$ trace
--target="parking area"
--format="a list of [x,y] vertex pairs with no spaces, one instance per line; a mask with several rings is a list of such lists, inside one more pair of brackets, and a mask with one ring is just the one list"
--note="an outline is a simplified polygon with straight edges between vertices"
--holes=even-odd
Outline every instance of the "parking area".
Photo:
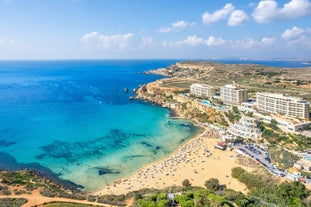
[[269,154],[267,150],[259,148],[257,145],[251,144],[241,144],[237,146],[235,146],[235,147],[237,151],[246,155],[255,160],[263,166],[269,171],[273,174],[282,177],[286,176],[287,173],[284,171],[279,169],[272,163],[271,163]]

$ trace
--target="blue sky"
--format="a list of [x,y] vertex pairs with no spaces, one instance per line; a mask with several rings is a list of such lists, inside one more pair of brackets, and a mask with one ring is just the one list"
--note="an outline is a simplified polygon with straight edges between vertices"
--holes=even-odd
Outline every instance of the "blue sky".
[[242,0],[230,1],[216,0],[85,0],[0,0],[0,59],[75,59],[152,58],[210,59],[215,58],[299,58],[311,59],[311,0]]

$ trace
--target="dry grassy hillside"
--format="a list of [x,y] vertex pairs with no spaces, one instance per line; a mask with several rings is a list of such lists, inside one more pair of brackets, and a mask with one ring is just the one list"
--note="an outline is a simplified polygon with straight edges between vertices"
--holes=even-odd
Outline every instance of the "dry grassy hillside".
[[[300,96],[311,102],[311,68],[280,68],[251,64],[229,64],[206,62],[180,62],[166,68],[150,71],[147,73],[154,73],[172,77],[178,79],[178,87],[183,86],[187,88],[190,84],[195,82],[204,83],[217,87],[217,88],[226,84],[230,84],[234,82],[248,88],[251,96],[258,91],[264,91],[278,93],[283,93],[291,95]],[[174,86],[174,80],[166,82],[169,85]]]

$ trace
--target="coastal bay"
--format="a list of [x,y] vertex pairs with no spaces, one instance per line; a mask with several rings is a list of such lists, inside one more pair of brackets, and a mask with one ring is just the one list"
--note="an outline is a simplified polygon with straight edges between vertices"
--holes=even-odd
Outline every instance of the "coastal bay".
[[[0,70],[4,75],[0,82],[0,88],[1,140],[0,150],[13,158],[15,164],[15,169],[22,169],[30,163],[34,163],[32,170],[49,168],[59,178],[73,182],[82,187],[81,190],[88,191],[94,191],[99,189],[107,183],[131,174],[148,163],[153,162],[166,156],[176,149],[181,143],[197,134],[198,129],[187,120],[172,120],[167,109],[136,100],[129,100],[134,88],[138,88],[140,84],[149,83],[162,77],[141,74],[147,68],[154,68],[166,66],[174,61],[165,61],[52,61],[0,62]],[[10,169],[10,159],[3,159],[1,165],[3,169]],[[130,89],[128,93],[124,92],[125,87]]]
[[[99,191],[95,192],[96,195],[115,194],[124,194],[146,188],[151,188],[160,189],[172,186],[181,186],[183,180],[188,179],[193,186],[200,186],[204,187],[204,182],[211,178],[215,178],[219,180],[220,184],[232,189],[245,193],[247,192],[246,186],[231,177],[231,169],[242,165],[237,162],[238,157],[236,152],[230,151],[221,151],[213,147],[218,143],[218,138],[208,137],[213,134],[211,129],[207,129],[204,132],[186,142],[173,153],[162,160],[148,165],[129,177],[118,180],[111,183]],[[208,155],[207,151],[212,155]],[[205,134],[210,134],[209,136]]]
[[[18,140],[3,139],[0,143],[5,155],[14,161],[14,167],[19,168],[33,166],[46,166],[56,172],[54,176],[77,183],[80,191],[74,193],[75,197],[95,196],[95,200],[110,194],[119,195],[125,194],[130,195],[132,191],[137,191],[146,188],[161,189],[173,186],[180,186],[184,180],[189,179],[191,185],[203,187],[206,180],[216,178],[221,186],[240,192],[246,193],[250,190],[242,183],[231,176],[231,170],[238,167],[242,167],[252,172],[252,167],[245,166],[245,162],[235,151],[222,151],[215,148],[221,136],[218,125],[223,126],[229,120],[224,116],[223,112],[212,107],[205,106],[186,95],[190,83],[196,81],[195,77],[185,78],[175,77],[169,78],[161,76],[145,75],[141,67],[140,75],[154,79],[141,84],[139,89],[133,89],[136,93],[136,99],[130,98],[134,96],[130,90],[124,91],[124,87],[110,91],[116,94],[116,101],[111,94],[105,99],[93,86],[83,90],[83,99],[78,98],[46,104],[44,99],[40,101],[36,100],[35,109],[31,109],[32,118],[26,127],[34,123],[39,124],[47,122],[65,126],[68,120],[68,108],[71,114],[75,114],[71,118],[72,124],[76,125],[74,129],[69,129],[71,137],[61,140],[57,139],[45,140],[36,140],[36,149],[25,157],[12,156],[15,148],[21,144]],[[14,122],[22,124],[26,119],[27,113],[14,118]],[[52,116],[40,116],[42,112],[47,112],[51,110],[57,113]],[[2,130],[3,134],[9,135],[13,131],[8,127]],[[309,88],[308,81],[302,80],[302,88]],[[34,158],[38,162],[28,166],[27,162]],[[29,110],[30,103],[22,103],[24,109]],[[65,135],[66,130],[58,130],[59,135]],[[14,111],[16,106],[15,102],[8,111]],[[29,139],[29,134],[24,133],[25,141]],[[62,120],[60,114],[66,114],[66,119]],[[161,69],[161,75],[166,75],[165,69]],[[81,85],[70,84],[77,87],[81,90]],[[62,105],[66,107],[61,110],[57,109]],[[11,154],[4,151],[11,149]],[[32,201],[33,200],[31,196],[26,197]],[[13,101],[12,96],[7,101]],[[93,132],[88,131],[90,126]],[[5,162],[0,164],[5,167]],[[33,130],[38,130],[35,126]],[[69,193],[66,197],[71,197]],[[209,72],[213,70],[205,70]],[[135,83],[137,87],[137,79]]]
[[[170,109],[176,117],[192,120],[202,126],[202,121],[210,123],[223,124],[227,125],[224,114],[220,110],[216,110],[211,107],[206,107],[192,99],[182,94],[189,91],[188,87],[192,83],[206,81],[213,85],[222,84],[226,81],[230,81],[230,77],[239,82],[243,81],[249,72],[258,70],[260,73],[259,77],[253,76],[254,82],[263,83],[266,76],[281,76],[284,80],[288,77],[302,81],[302,86],[297,85],[292,85],[288,88],[285,87],[287,92],[296,93],[298,89],[306,98],[310,98],[311,94],[307,90],[310,86],[309,78],[310,72],[310,68],[288,69],[256,65],[229,65],[207,62],[180,62],[166,68],[162,68],[152,71],[147,71],[146,74],[158,74],[171,77],[157,81],[141,86],[137,92],[136,98],[145,100],[151,103],[159,105]],[[212,178],[216,178],[222,183],[228,187],[241,192],[247,192],[245,186],[234,179],[230,179],[231,169],[238,166],[236,157],[238,155],[232,151],[230,155],[228,152],[213,151],[217,157],[213,157],[216,162],[206,158],[204,151],[213,148],[217,143],[216,138],[221,138],[215,135],[212,140],[201,136],[192,139],[171,155],[158,163],[150,165],[144,168],[137,173],[125,179],[122,179],[112,183],[96,193],[99,194],[113,194],[126,193],[143,188],[163,188],[171,186],[180,185],[183,180],[190,178],[191,182],[198,186],[203,186],[203,181]],[[212,129],[206,128],[204,134],[208,133]],[[219,80],[225,78],[220,75],[225,73],[226,77],[223,81]],[[231,159],[225,159],[228,155]],[[212,165],[212,169],[208,168]]]

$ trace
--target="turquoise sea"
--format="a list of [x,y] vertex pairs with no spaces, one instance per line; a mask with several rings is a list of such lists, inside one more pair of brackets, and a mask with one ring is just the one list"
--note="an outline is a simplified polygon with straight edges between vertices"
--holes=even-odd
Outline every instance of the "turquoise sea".
[[[20,169],[31,169],[55,180],[61,179],[71,181],[67,185],[75,183],[87,191],[94,191],[112,181],[131,174],[145,165],[160,159],[172,152],[183,142],[198,133],[199,129],[186,120],[175,120],[170,118],[169,110],[140,101],[132,101],[128,98],[133,95],[133,89],[142,84],[163,78],[159,76],[141,74],[144,71],[168,66],[177,60],[139,60],[67,61],[0,61],[0,168],[13,170]],[[283,66],[285,62],[263,62],[267,65]],[[306,66],[299,62],[290,62],[291,67]],[[128,88],[129,92],[124,92],[124,88]],[[228,60],[223,62],[234,63]]]
[[[128,98],[133,95],[133,89],[138,88],[140,84],[151,82],[162,77],[151,75],[145,75],[140,72],[167,66],[176,61],[170,60],[144,60],[134,61],[121,60],[114,61],[0,61],[0,167],[6,169],[16,169],[29,168],[51,176],[67,180],[84,187],[86,191],[95,191],[107,183],[133,173],[144,165],[162,158],[170,153],[186,140],[198,132],[198,128],[193,126],[187,120],[172,120],[167,109],[145,103],[141,101],[132,101]],[[125,93],[124,88],[128,88],[129,92]]]

